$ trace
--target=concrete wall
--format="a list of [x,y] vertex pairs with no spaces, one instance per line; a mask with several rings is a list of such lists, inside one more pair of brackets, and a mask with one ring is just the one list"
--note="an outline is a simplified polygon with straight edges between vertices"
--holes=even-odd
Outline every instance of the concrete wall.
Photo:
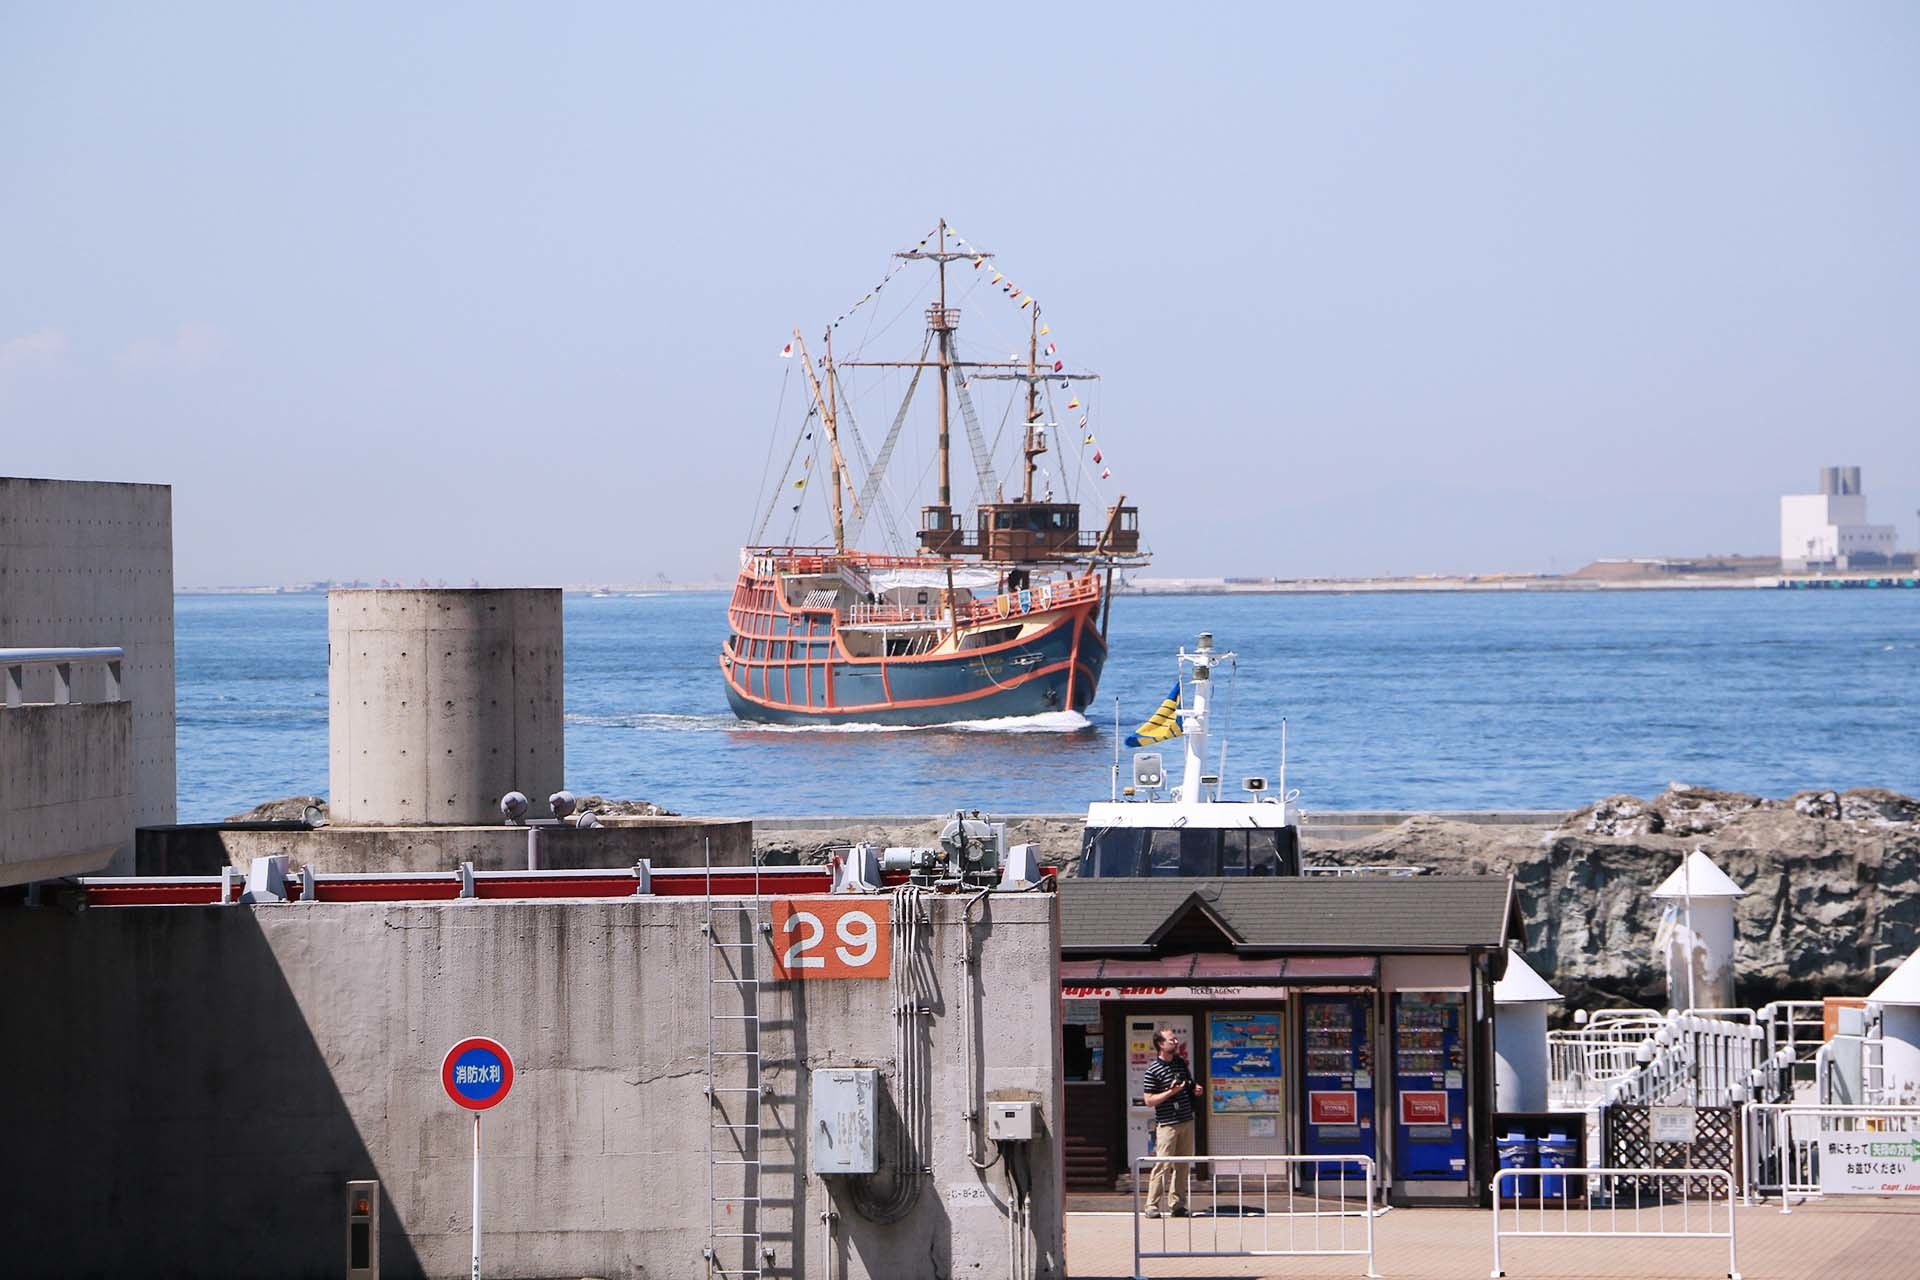
[[134,827],[133,708],[125,702],[86,704],[39,704],[0,708],[0,885],[92,872],[111,861]]
[[[174,635],[171,494],[169,486],[0,477],[0,647],[121,646],[125,651],[121,695],[132,704],[133,824],[170,823],[176,817]],[[98,668],[75,672],[75,699],[97,701],[105,675]],[[112,872],[132,871],[132,825],[119,836]],[[26,689],[29,701],[48,700],[51,674],[43,673]],[[110,789],[108,779],[90,780],[82,789],[96,794]]]
[[[0,912],[0,972],[37,975],[0,1003],[0,1130],[8,1135],[8,1193],[0,1201],[9,1275],[340,1276],[346,1180],[380,1179],[385,1276],[466,1274],[471,1122],[444,1097],[436,1074],[446,1048],[468,1034],[493,1034],[516,1056],[513,1094],[484,1120],[485,1275],[505,1277],[700,1277],[707,1236],[707,963],[700,899],[564,902],[30,910]],[[881,1066],[891,1109],[899,1108],[890,981],[861,978],[772,984],[763,999],[769,1207],[753,1218],[776,1254],[769,1275],[828,1276],[819,1214],[831,1204],[840,1214],[834,1277],[1006,1276],[1005,1166],[978,1175],[965,1161],[962,994],[976,989],[985,997],[973,1046],[983,1089],[1040,1101],[1041,1135],[1032,1152],[1037,1275],[1062,1275],[1055,898],[1023,893],[988,897],[975,919],[985,978],[968,984],[961,961],[961,898],[937,898],[917,963],[928,989],[931,1033],[915,1058],[926,1067],[933,1177],[897,1225],[867,1222],[847,1195],[808,1173],[808,1069],[817,1066]],[[721,1009],[740,1008],[747,987],[722,987]]]
[[563,622],[560,590],[350,590],[329,592],[330,814],[335,823],[497,823],[499,798],[508,791],[521,790],[534,802],[530,816],[549,816],[546,797],[564,786]]
[[[310,864],[322,872],[345,873],[456,869],[466,861],[483,871],[527,869],[528,828],[496,824],[482,827],[324,827],[308,829],[295,824],[190,824],[140,830],[136,863],[141,875],[209,875],[228,865],[247,867],[255,857],[287,854],[295,867]],[[622,819],[620,825],[585,829],[562,827],[540,828],[541,865],[545,869],[627,868],[646,858],[659,867],[705,866],[710,855],[714,865],[751,865],[754,826],[750,820],[662,817]]]

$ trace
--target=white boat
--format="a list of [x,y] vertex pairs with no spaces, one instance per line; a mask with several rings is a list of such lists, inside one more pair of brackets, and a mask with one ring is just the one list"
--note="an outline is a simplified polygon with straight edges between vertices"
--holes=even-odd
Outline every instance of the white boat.
[[1180,688],[1175,695],[1179,737],[1184,757],[1179,784],[1167,787],[1161,752],[1144,750],[1133,757],[1133,786],[1119,787],[1118,732],[1112,797],[1089,806],[1083,837],[1079,875],[1090,877],[1298,876],[1302,872],[1296,791],[1286,791],[1285,725],[1278,786],[1270,789],[1263,777],[1247,777],[1240,782],[1245,799],[1223,796],[1224,746],[1211,770],[1207,765],[1214,674],[1220,663],[1236,661],[1234,653],[1215,650],[1212,633],[1201,633],[1194,650],[1179,649]]

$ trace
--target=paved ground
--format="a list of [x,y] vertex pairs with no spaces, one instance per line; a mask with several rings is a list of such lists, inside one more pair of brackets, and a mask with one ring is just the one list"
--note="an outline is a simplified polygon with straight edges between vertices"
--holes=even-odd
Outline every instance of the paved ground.
[[[1802,1205],[1784,1217],[1775,1204],[1735,1210],[1740,1271],[1745,1280],[1907,1280],[1920,1275],[1920,1202],[1860,1201]],[[1728,1254],[1724,1239],[1521,1239],[1502,1241],[1503,1269],[1514,1280],[1641,1280],[1725,1276]],[[1491,1214],[1486,1210],[1394,1209],[1374,1218],[1376,1269],[1390,1280],[1486,1280],[1492,1269]],[[1067,1215],[1068,1274],[1075,1280],[1116,1280],[1132,1276],[1132,1220],[1129,1214],[1072,1212]],[[1288,1258],[1156,1260],[1143,1265],[1148,1277],[1272,1277],[1281,1279],[1359,1277],[1365,1270],[1363,1257],[1292,1257]],[[1229,1247],[1243,1225],[1257,1243],[1260,1220],[1185,1219],[1142,1223],[1144,1241],[1166,1229],[1167,1248],[1184,1248],[1188,1230],[1195,1248],[1205,1248],[1215,1230]],[[1266,1225],[1276,1243],[1285,1236],[1277,1218]],[[1322,1222],[1323,1242],[1335,1240],[1331,1222]]]

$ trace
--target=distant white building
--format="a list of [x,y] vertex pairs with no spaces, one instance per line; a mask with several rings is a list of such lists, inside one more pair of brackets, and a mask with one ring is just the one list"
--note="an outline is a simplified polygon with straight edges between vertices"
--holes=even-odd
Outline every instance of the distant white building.
[[1895,553],[1896,528],[1889,524],[1869,524],[1859,467],[1822,467],[1819,493],[1781,496],[1780,555],[1784,567],[1793,570],[1822,566],[1840,569],[1888,564]]

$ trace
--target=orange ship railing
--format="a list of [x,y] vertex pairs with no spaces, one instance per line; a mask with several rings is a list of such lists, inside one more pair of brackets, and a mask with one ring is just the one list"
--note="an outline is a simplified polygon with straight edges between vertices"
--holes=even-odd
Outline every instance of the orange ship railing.
[[1054,583],[971,602],[959,615],[963,623],[989,622],[1098,600],[1100,593],[1099,581],[1089,574],[1070,578]]

